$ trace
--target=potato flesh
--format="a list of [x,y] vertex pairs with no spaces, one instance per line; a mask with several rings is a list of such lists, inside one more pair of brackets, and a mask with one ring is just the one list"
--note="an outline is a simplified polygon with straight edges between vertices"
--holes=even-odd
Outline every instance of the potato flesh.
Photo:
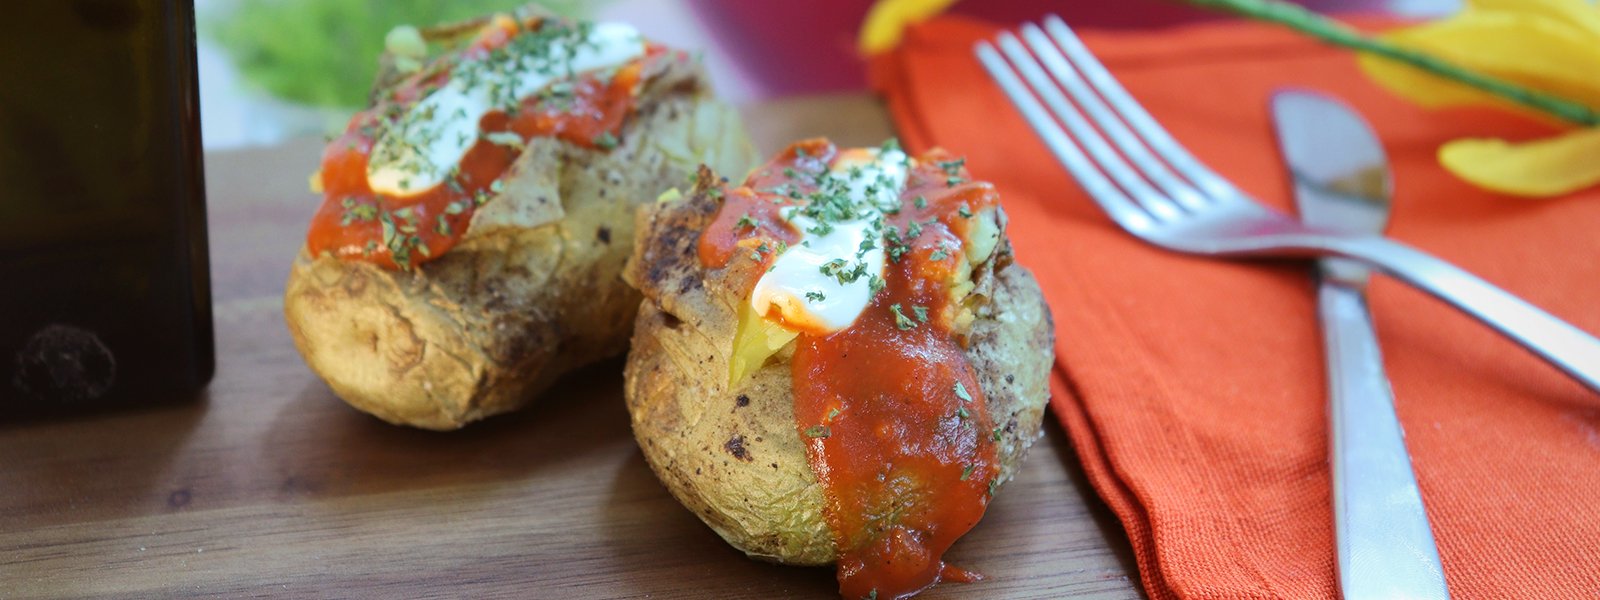
[[985,208],[973,216],[964,244],[965,254],[971,264],[980,264],[987,260],[994,251],[1000,241],[1002,232],[998,220],[996,209],[992,208]]
[[730,387],[735,387],[766,362],[771,357],[797,338],[799,333],[757,313],[749,303],[745,302],[740,304],[739,315],[739,324],[730,361]]

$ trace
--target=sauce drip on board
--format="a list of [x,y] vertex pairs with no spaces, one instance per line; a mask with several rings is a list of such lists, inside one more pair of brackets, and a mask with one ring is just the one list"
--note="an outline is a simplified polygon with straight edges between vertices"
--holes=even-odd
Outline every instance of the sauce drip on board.
[[686,61],[687,56],[650,43],[643,56],[611,71],[582,73],[546,88],[562,85],[561,94],[537,93],[521,98],[516,111],[492,110],[478,120],[479,135],[444,182],[400,197],[374,192],[368,181],[369,161],[386,122],[392,122],[429,93],[450,82],[452,65],[500,51],[519,34],[566,25],[537,19],[521,24],[500,17],[487,24],[475,40],[456,56],[444,58],[403,80],[368,109],[354,115],[344,133],[325,147],[318,176],[324,200],[311,223],[306,245],[313,256],[326,252],[342,260],[364,260],[386,268],[408,269],[443,254],[459,242],[476,210],[500,191],[500,179],[521,154],[523,144],[535,137],[552,136],[582,147],[607,150],[616,145],[624,122],[635,111],[641,86],[667,61]]
[[[883,288],[850,326],[836,332],[801,331],[791,363],[797,432],[806,444],[808,460],[827,493],[827,519],[834,534],[841,594],[848,598],[904,598],[941,581],[972,581],[982,577],[944,564],[942,554],[983,516],[999,473],[992,422],[975,374],[952,327],[951,289],[973,213],[996,205],[997,196],[988,184],[969,181],[961,162],[937,152],[922,157],[911,170],[896,213],[884,215],[892,230],[883,241],[898,258],[886,263]],[[715,220],[702,234],[698,255],[706,267],[724,267],[732,260],[756,260],[765,266],[772,257],[748,249],[794,242],[797,235],[783,220],[779,208],[804,201],[837,151],[823,139],[797,143],[727,194]]]

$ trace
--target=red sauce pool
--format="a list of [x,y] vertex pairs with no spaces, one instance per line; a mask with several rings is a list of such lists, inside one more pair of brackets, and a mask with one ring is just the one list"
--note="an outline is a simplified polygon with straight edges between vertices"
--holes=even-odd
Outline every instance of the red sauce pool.
[[[903,599],[942,580],[973,581],[982,576],[944,564],[942,554],[982,518],[999,471],[991,421],[977,378],[949,324],[949,281],[960,264],[961,243],[971,215],[998,202],[992,186],[970,180],[961,163],[938,151],[923,156],[910,174],[898,213],[887,218],[906,238],[907,252],[886,264],[885,287],[851,326],[833,333],[801,332],[792,363],[797,434],[806,442],[808,460],[827,493],[827,519],[834,534],[841,594],[848,598]],[[809,192],[809,183],[838,153],[825,140],[808,140],[791,147],[728,194],[716,220],[703,233],[698,251],[703,265],[723,267],[753,244],[795,241],[775,207],[801,201],[783,193],[789,185]],[[926,308],[925,322],[909,307]]]

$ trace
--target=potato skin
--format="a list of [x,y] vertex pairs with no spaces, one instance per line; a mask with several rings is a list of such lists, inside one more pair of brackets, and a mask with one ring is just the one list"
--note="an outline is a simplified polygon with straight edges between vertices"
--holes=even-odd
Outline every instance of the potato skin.
[[[672,494],[733,546],[755,558],[794,565],[825,565],[837,559],[824,513],[824,491],[811,470],[795,422],[789,359],[794,351],[788,347],[731,390],[728,384],[729,363],[743,290],[734,288],[744,267],[756,268],[753,262],[735,261],[725,270],[702,269],[695,250],[701,231],[714,217],[720,201],[700,191],[683,200],[640,209],[637,244],[623,276],[644,293],[625,373],[625,393],[635,435],[649,464]],[[999,452],[1002,483],[1014,475],[1028,447],[1039,437],[1053,353],[1053,326],[1038,285],[1027,270],[1013,262],[1008,241],[975,271],[976,293],[984,296],[969,336],[967,356],[977,373],[993,423],[1003,428]],[[700,190],[713,180],[709,172],[702,170]]]
[[734,111],[712,98],[698,67],[678,65],[649,83],[617,146],[607,152],[585,149],[551,138],[534,138],[504,178],[504,190],[478,210],[458,247],[410,272],[387,270],[368,263],[300,253],[293,264],[285,292],[285,316],[294,341],[311,368],[346,402],[391,423],[437,430],[454,429],[481,418],[519,408],[568,370],[624,351],[640,296],[618,277],[634,240],[634,210],[680,182],[703,160],[734,169],[745,169],[756,159]]

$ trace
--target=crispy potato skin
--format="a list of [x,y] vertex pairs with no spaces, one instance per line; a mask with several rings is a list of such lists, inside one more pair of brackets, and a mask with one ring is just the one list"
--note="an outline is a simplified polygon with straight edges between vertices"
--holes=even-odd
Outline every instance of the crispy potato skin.
[[647,85],[638,112],[626,125],[619,145],[609,151],[593,151],[550,138],[533,139],[503,180],[505,189],[477,211],[460,245],[409,273],[302,252],[293,263],[285,294],[285,316],[296,345],[312,369],[346,402],[391,423],[437,430],[454,429],[481,418],[519,408],[568,370],[624,351],[640,295],[618,277],[634,241],[634,210],[685,179],[703,159],[733,169],[746,169],[756,159],[733,110],[712,98],[697,67],[673,68]]
[[[695,250],[701,230],[713,219],[720,201],[698,191],[682,200],[640,209],[637,244],[623,277],[644,292],[625,373],[625,392],[635,435],[649,464],[670,491],[730,544],[755,558],[795,565],[821,565],[835,562],[836,554],[824,515],[824,492],[811,470],[795,423],[790,370],[791,346],[773,357],[747,380],[728,388],[729,359],[737,327],[736,308],[745,298],[733,282],[748,281],[739,270],[756,264],[737,260],[725,270],[702,269]],[[991,259],[975,268],[976,293],[985,297],[969,335],[967,355],[978,375],[992,419],[1003,431],[999,450],[1003,482],[1013,477],[1028,447],[1039,437],[1053,353],[1053,328],[1038,285],[1029,272],[1013,262],[1009,243],[1003,243]],[[702,170],[701,184],[710,184],[711,174]]]

